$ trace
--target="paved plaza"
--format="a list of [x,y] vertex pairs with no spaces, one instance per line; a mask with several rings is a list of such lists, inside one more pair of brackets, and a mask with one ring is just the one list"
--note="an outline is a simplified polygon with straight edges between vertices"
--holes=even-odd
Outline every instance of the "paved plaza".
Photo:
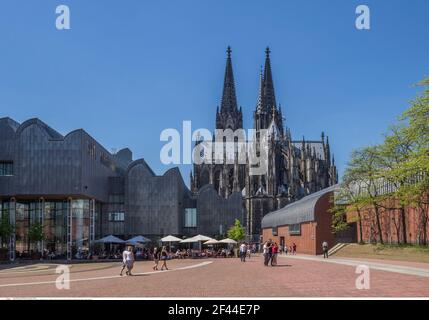
[[[57,264],[7,265],[0,266],[0,297],[75,297],[79,298],[90,297],[153,297],[429,297],[429,264],[421,263],[335,258],[324,260],[320,257],[302,255],[292,256],[280,256],[276,267],[267,267],[263,265],[262,256],[258,255],[243,263],[237,258],[172,260],[168,262],[170,271],[152,271],[152,261],[140,261],[136,263],[133,276],[119,276],[121,262],[81,263],[70,265],[70,289],[57,290],[55,280],[60,275],[56,273]],[[357,289],[355,284],[357,279],[356,266],[366,264],[370,270],[370,289]]]

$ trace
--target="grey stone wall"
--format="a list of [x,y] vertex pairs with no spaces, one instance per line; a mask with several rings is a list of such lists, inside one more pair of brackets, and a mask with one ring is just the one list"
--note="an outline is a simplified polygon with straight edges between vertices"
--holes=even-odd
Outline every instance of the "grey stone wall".
[[135,161],[131,164],[127,171],[125,179],[125,195],[126,225],[125,232],[128,234],[142,234],[146,236],[153,237],[161,236],[171,234],[180,234],[181,230],[183,211],[184,199],[188,192],[178,169],[174,168],[169,170],[162,176],[156,176],[144,160],[143,159]]
[[220,197],[212,185],[207,185],[200,189],[197,198],[197,233],[212,236],[219,235],[221,227],[223,232],[225,235],[228,229],[234,224],[235,219],[239,219],[243,226],[246,224],[241,193],[237,192],[232,193],[227,199]]
[[61,197],[65,195],[69,196],[94,198],[103,202],[108,201],[108,177],[117,176],[121,165],[115,161],[113,156],[83,130],[76,130],[71,132],[64,137],[38,119],[30,119],[19,126],[15,121],[15,126],[11,125],[11,121],[3,118],[0,122],[0,160],[12,160],[14,173],[12,177],[0,177],[0,192],[1,196],[52,197]]

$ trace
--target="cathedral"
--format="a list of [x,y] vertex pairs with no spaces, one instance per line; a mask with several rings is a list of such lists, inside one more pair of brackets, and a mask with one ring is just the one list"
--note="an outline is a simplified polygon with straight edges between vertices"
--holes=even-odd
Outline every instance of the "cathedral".
[[[234,161],[230,161],[194,164],[190,178],[191,191],[197,194],[202,187],[208,184],[212,184],[219,196],[226,199],[236,192],[241,193],[246,220],[241,222],[246,226],[246,231],[249,241],[258,241],[261,233],[261,221],[264,215],[280,208],[309,194],[336,184],[338,178],[333,156],[331,154],[328,137],[322,132],[320,140],[293,140],[290,130],[285,126],[281,107],[276,100],[270,60],[270,51],[268,47],[265,52],[265,65],[259,76],[259,90],[253,116],[253,129],[257,132],[264,129],[270,133],[268,143],[267,172],[257,175],[249,174],[252,165],[248,161],[244,163],[238,163],[236,155]],[[243,117],[242,108],[238,106],[235,87],[230,47],[228,46],[223,91],[220,108],[216,109],[216,129],[223,130],[231,129],[233,131],[243,129]],[[218,141],[214,138],[217,133],[213,135],[213,141]]]

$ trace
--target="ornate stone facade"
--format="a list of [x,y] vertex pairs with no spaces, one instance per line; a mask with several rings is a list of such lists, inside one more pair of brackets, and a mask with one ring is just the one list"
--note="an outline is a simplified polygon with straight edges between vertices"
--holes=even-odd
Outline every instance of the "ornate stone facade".
[[[269,212],[280,208],[307,195],[335,184],[338,180],[334,159],[331,155],[329,141],[322,131],[321,140],[293,140],[290,130],[284,125],[281,106],[276,101],[271,65],[269,47],[265,52],[265,66],[259,77],[259,91],[255,109],[253,113],[253,129],[257,132],[263,129],[267,129],[269,133],[268,152],[268,169],[266,173],[259,175],[249,175],[250,165],[248,161],[244,164],[239,164],[236,154],[233,162],[194,164],[190,179],[192,192],[198,193],[201,188],[208,184],[212,185],[221,197],[228,198],[233,192],[242,192],[243,206],[246,210],[246,226],[249,240],[258,240],[261,233],[261,221],[263,216]],[[231,130],[243,129],[243,119],[242,108],[238,107],[232,65],[231,50],[228,46],[223,92],[220,109],[216,109],[216,129]],[[213,137],[213,141],[217,140],[216,133]]]

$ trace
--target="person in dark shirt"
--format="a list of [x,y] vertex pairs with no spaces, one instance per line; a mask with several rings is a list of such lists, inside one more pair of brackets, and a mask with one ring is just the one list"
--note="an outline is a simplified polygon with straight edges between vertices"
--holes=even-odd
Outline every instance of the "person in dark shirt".
[[157,247],[155,247],[153,252],[153,256],[154,262],[153,270],[158,270],[158,266],[160,257],[160,253]]
[[161,251],[161,257],[162,263],[161,270],[164,270],[164,266],[166,270],[168,270],[167,265],[168,253],[166,247],[164,246]]

